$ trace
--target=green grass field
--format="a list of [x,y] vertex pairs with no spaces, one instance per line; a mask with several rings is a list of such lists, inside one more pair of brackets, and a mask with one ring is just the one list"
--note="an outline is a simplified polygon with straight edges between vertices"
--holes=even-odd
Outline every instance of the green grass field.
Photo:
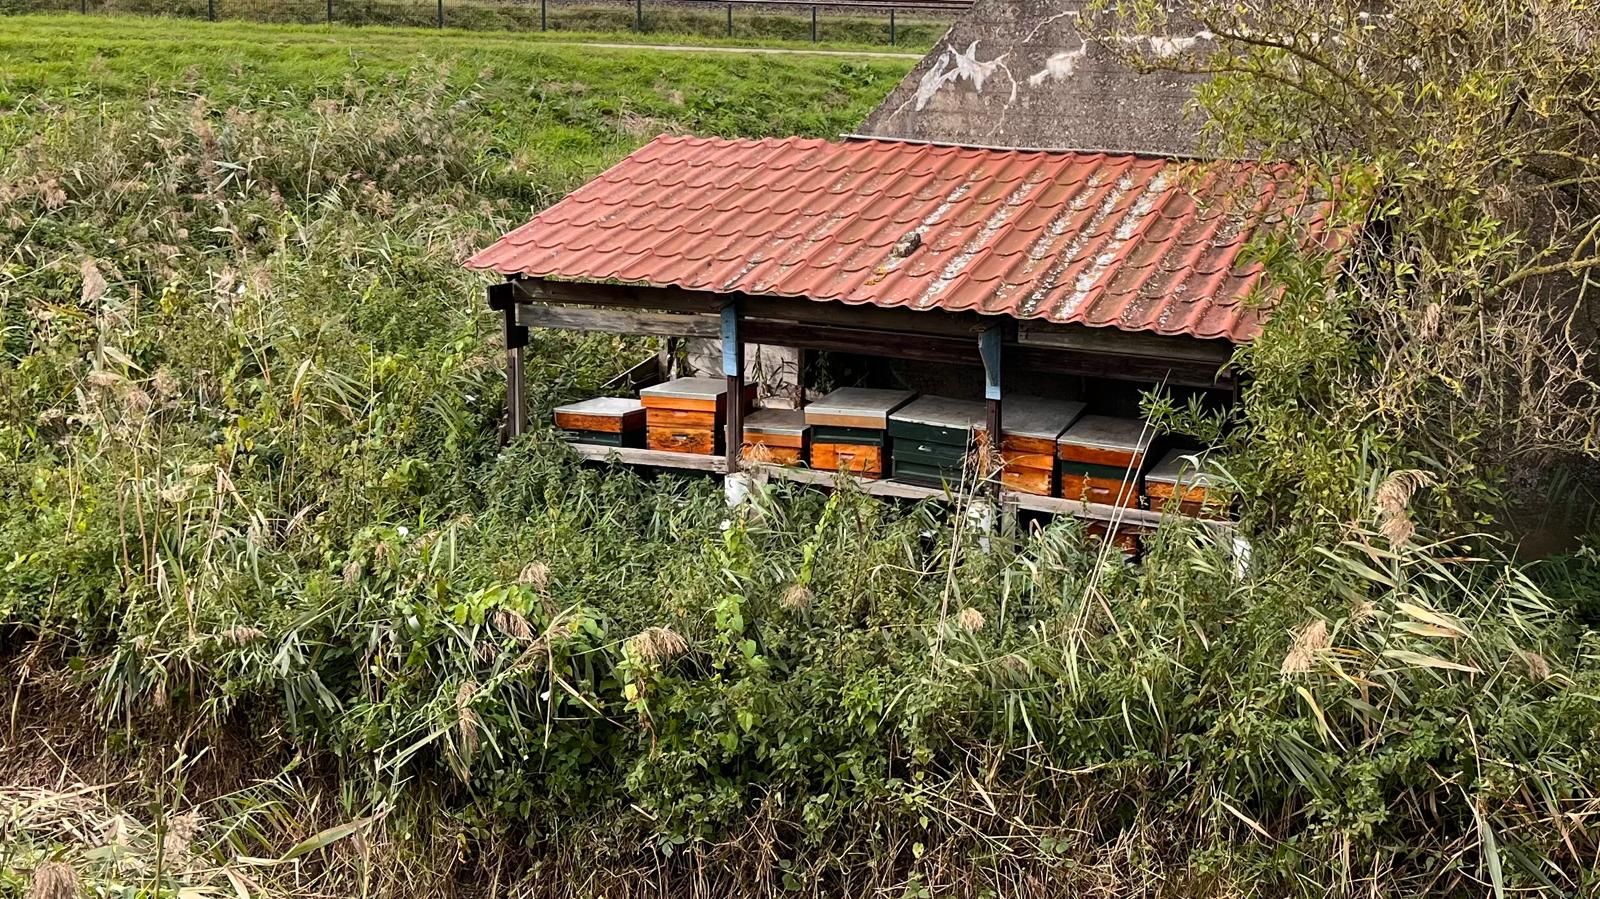
[[[629,4],[590,5],[554,0],[547,6],[543,31],[538,3],[507,0],[444,0],[444,28],[477,32],[516,32],[520,39],[553,40],[597,39],[635,43],[715,43],[746,46],[780,46],[871,49],[915,53],[923,51],[942,35],[950,21],[901,11],[891,35],[888,13],[863,14],[824,9],[818,17],[818,42],[812,42],[810,12],[736,9],[730,36],[726,11],[715,6],[675,7],[646,2],[642,30],[638,29],[635,8]],[[88,13],[95,15],[176,17],[202,21],[213,15],[219,21],[377,27],[437,28],[439,9],[433,0],[370,2],[366,0],[331,0],[331,14],[328,0],[87,0],[0,0],[0,14]]]
[[[54,107],[127,107],[158,97],[195,92],[217,107],[264,104],[286,118],[303,114],[314,100],[340,96],[350,84],[360,82],[369,101],[380,98],[387,84],[410,73],[423,72],[445,89],[471,95],[473,115],[458,125],[475,152],[503,159],[546,199],[566,190],[655,134],[671,130],[724,135],[802,134],[829,137],[851,129],[910,66],[910,61],[763,54],[671,53],[563,46],[574,36],[541,36],[200,22],[124,17],[31,16],[8,18],[0,38],[0,104],[19,111],[4,124],[19,134]],[[617,35],[582,35],[608,41]]]

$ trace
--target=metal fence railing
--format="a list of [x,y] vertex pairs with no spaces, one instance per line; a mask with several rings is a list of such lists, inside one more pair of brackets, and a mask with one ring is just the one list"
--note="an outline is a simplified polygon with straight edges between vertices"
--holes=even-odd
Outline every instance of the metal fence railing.
[[23,0],[0,5],[8,11],[75,11],[83,13],[124,13],[254,21],[455,28],[482,30],[684,33],[706,36],[819,41],[825,39],[861,43],[930,44],[953,18],[971,5],[972,0],[397,0]]

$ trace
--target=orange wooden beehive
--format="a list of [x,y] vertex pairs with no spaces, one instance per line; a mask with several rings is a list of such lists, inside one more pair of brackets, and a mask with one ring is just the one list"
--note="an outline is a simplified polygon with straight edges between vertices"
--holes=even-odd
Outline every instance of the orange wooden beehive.
[[1008,396],[1003,400],[1000,450],[1003,466],[1001,475],[1002,485],[1007,489],[1022,493],[1045,496],[1055,496],[1057,481],[1057,442],[1061,434],[1083,415],[1085,403],[1028,396]]
[[753,413],[743,424],[744,436],[743,459],[754,462],[768,462],[790,465],[805,461],[809,432],[802,410],[764,409]]
[[556,426],[580,442],[617,446],[637,447],[643,445],[646,422],[646,410],[641,401],[629,398],[601,397],[561,406],[552,410]]
[[854,474],[865,479],[881,478],[884,472],[885,453],[889,415],[915,397],[911,391],[864,388],[842,388],[807,406],[804,411],[806,423],[812,427],[810,456],[813,468]]
[[1152,433],[1148,425],[1141,420],[1092,415],[1082,418],[1062,434],[1057,443],[1057,456],[1060,462],[1060,494],[1063,498],[1130,507],[1140,507],[1142,500],[1140,481]]
[[1175,509],[1182,514],[1196,517],[1219,518],[1226,516],[1226,505],[1215,489],[1215,479],[1207,468],[1204,451],[1172,449],[1145,476],[1145,491],[1153,510],[1163,511]]
[[[727,381],[720,378],[682,378],[640,390],[640,399],[646,410],[646,444],[648,449],[706,455],[718,454],[723,450],[727,405]],[[753,386],[746,390],[745,404],[753,393]]]

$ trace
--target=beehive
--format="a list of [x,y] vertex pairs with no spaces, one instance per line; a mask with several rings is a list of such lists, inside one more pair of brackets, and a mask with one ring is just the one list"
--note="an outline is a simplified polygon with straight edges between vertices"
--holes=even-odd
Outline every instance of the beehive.
[[639,447],[644,445],[646,420],[646,410],[641,402],[631,398],[601,397],[561,406],[553,410],[555,425],[579,442],[620,447]]
[[1086,531],[1090,537],[1112,545],[1128,560],[1136,559],[1143,550],[1143,538],[1149,535],[1149,530],[1127,526],[1121,526],[1114,529],[1110,524],[1102,522],[1091,522],[1086,525]]
[[[646,444],[649,449],[707,455],[722,453],[723,449],[727,408],[727,381],[720,378],[682,378],[640,390],[640,399],[646,410]],[[747,407],[751,398],[748,394],[743,399]]]
[[1208,469],[1203,451],[1180,449],[1172,449],[1145,474],[1145,490],[1151,509],[1164,511],[1173,508],[1174,501],[1178,511],[1185,515],[1200,517],[1222,517],[1227,511],[1216,490],[1214,474]]
[[1063,498],[1130,507],[1140,507],[1142,495],[1139,477],[1144,469],[1152,431],[1142,420],[1090,415],[1081,418],[1064,432],[1057,442],[1059,466],[1060,494]]
[[766,409],[752,413],[744,423],[744,439],[743,456],[746,460],[787,464],[796,464],[805,460],[810,430],[802,410]]
[[895,480],[931,486],[952,485],[962,482],[963,468],[971,447],[975,429],[981,426],[985,417],[984,402],[925,395],[890,414],[888,427]]
[[1057,442],[1062,434],[1081,417],[1086,407],[1085,403],[1028,396],[1006,397],[1003,402],[1001,428],[1002,483],[1005,488],[1021,493],[1053,497],[1057,492]]
[[916,396],[910,391],[866,388],[841,388],[804,408],[805,421],[811,428],[811,463],[813,468],[851,473],[866,478],[879,478],[883,475],[889,415]]

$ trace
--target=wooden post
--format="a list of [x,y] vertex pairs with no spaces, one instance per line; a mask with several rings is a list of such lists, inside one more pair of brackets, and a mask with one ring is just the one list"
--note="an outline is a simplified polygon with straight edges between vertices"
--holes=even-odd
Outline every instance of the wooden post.
[[743,414],[742,397],[744,392],[743,373],[743,347],[739,332],[739,314],[737,304],[727,303],[721,309],[721,331],[723,370],[727,380],[726,409],[726,431],[725,444],[727,473],[732,474],[739,470],[743,439]]
[[327,0],[326,5],[327,23],[332,24],[334,20],[334,7],[333,0]]
[[547,30],[547,0],[540,0],[540,30],[543,31]]
[[208,0],[208,21],[215,21],[216,17],[215,12],[215,0]]
[[813,43],[818,42],[818,8],[814,4],[811,8],[811,39]]
[[998,456],[1002,439],[1002,373],[1001,368],[1003,333],[1001,326],[993,325],[981,333],[979,348],[985,371],[986,431],[988,445],[987,450],[991,456]]
[[643,5],[642,7],[643,0],[636,0],[636,30],[640,32],[644,32]]
[[891,46],[896,45],[897,36],[896,33],[896,11],[892,6],[889,11],[889,33]]
[[529,329],[516,323],[515,283],[511,280],[488,287],[488,303],[491,309],[503,313],[507,363],[507,395],[506,438],[508,443],[523,434],[526,429],[524,350],[529,341]]
[[730,39],[733,35],[733,4],[729,3],[727,7],[727,35]]
[[444,27],[444,18],[445,14],[444,7],[444,0],[438,0],[437,5],[437,27],[441,29]]

